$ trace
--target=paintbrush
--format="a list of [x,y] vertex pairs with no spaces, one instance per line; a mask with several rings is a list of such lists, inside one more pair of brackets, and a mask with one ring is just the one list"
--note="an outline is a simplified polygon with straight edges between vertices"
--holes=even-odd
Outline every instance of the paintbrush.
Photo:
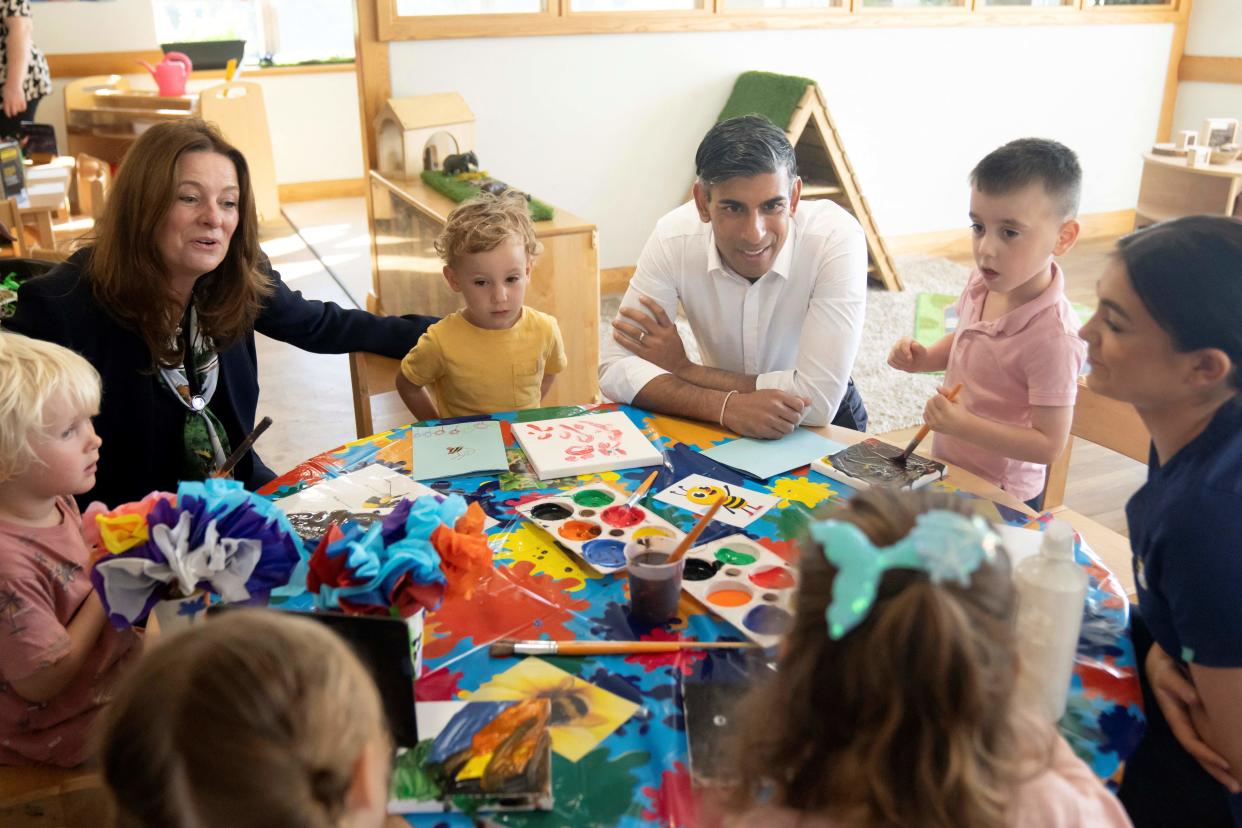
[[680,560],[712,519],[726,498],[722,497],[717,499],[688,534],[682,540],[665,561],[662,565],[672,564]]
[[625,504],[626,509],[634,507],[637,503],[649,490],[658,475],[658,470],[650,472],[650,474],[640,486],[630,497]]
[[230,475],[232,470],[251,448],[255,442],[272,424],[272,418],[266,415],[254,429],[239,445],[214,475],[218,477],[226,477]]
[[502,639],[489,645],[489,655],[494,658],[504,658],[516,655],[575,656],[644,653],[662,653],[693,649],[750,649],[758,646],[749,642],[651,641],[580,641],[524,640]]
[[[903,466],[907,465],[908,459],[926,437],[930,431],[930,425],[925,423],[919,430],[900,455],[893,458],[893,462]],[[963,383],[958,383],[955,387],[945,394],[946,398],[950,401],[954,400],[963,387]]]

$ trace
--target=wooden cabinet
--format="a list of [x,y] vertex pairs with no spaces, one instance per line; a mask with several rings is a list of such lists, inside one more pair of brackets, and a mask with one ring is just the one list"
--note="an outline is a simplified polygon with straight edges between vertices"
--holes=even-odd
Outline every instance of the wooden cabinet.
[[1136,228],[1182,216],[1204,214],[1233,216],[1242,215],[1242,207],[1239,203],[1239,196],[1242,192],[1242,162],[1236,161],[1197,168],[1187,166],[1184,157],[1144,154],[1144,163],[1136,211]]
[[[459,296],[448,287],[442,274],[442,265],[433,245],[455,203],[419,180],[393,177],[370,172],[372,256],[372,290],[366,303],[371,311],[386,314],[417,313],[444,316],[463,307]],[[558,320],[569,361],[569,367],[558,377],[545,402],[549,405],[566,405],[593,402],[598,398],[599,318],[600,299],[596,226],[557,207],[553,220],[535,222],[536,235],[544,247],[535,264],[526,297],[526,305],[554,316]]]

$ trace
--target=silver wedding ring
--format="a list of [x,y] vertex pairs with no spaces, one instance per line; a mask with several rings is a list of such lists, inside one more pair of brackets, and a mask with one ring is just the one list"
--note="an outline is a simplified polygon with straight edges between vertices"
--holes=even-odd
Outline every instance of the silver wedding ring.
[[640,330],[638,337],[639,344],[643,344],[647,332],[644,330]]

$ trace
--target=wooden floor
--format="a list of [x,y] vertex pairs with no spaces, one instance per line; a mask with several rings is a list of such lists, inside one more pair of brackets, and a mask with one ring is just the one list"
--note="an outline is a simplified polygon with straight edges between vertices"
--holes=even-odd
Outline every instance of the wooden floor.
[[[355,439],[347,357],[313,354],[258,336],[261,392],[258,415],[272,415],[275,425],[261,440],[257,449],[268,464],[279,474],[315,453]],[[1145,467],[1129,459],[1079,440],[1074,449],[1065,505],[1118,532],[1125,533],[1124,504],[1145,478]],[[261,233],[262,245],[287,283],[311,299],[329,300],[350,308],[354,303],[285,220],[265,224]],[[1112,249],[1112,240],[1081,243],[1061,260],[1071,301],[1095,307],[1095,284]],[[377,399],[373,405],[376,431],[407,423],[409,416],[395,393]],[[341,221],[333,215],[333,202],[323,202],[299,210],[298,217],[303,233],[315,233],[304,222],[309,213],[327,226]]]

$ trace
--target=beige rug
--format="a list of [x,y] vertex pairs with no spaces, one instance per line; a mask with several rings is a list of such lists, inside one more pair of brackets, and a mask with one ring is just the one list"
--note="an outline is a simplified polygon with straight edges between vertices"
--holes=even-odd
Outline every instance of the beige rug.
[[[965,285],[969,272],[968,268],[945,259],[920,256],[898,257],[895,263],[905,286],[905,291],[891,292],[873,287],[868,292],[868,303],[862,341],[852,374],[869,411],[869,433],[880,433],[919,424],[926,399],[936,391],[940,378],[935,376],[911,375],[891,369],[885,363],[893,341],[913,333],[916,296],[925,292],[958,294]],[[610,325],[620,303],[621,295],[606,295],[601,300],[601,342],[612,335]],[[684,319],[679,319],[679,328],[691,358],[697,358],[698,348]]]

